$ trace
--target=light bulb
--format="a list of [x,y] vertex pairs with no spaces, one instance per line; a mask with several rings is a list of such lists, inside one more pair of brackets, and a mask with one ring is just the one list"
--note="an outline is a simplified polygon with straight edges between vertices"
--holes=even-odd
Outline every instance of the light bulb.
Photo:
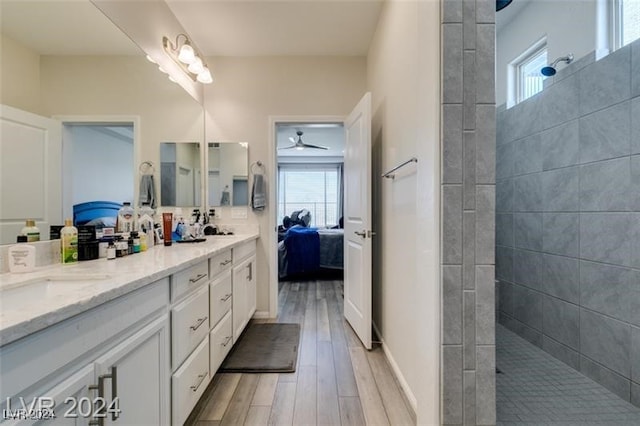
[[202,72],[198,73],[197,80],[200,82],[205,84],[209,84],[213,82],[213,79],[211,73],[208,68],[204,67]]
[[203,70],[204,69],[202,60],[198,57],[196,57],[195,61],[191,63],[188,67],[189,72],[196,74],[200,74]]
[[168,74],[168,72],[164,70],[160,65],[158,68],[162,73]]
[[303,146],[302,146],[296,146],[295,149],[300,151],[305,149],[304,148]]
[[180,49],[179,56],[178,54],[178,59],[182,62],[186,64],[192,64],[197,58],[195,54],[194,50],[191,45],[186,42],[184,43]]
[[178,82],[170,75],[169,74],[168,78],[171,82],[176,83]]
[[151,62],[155,64],[156,62],[150,55],[146,55],[146,59]]

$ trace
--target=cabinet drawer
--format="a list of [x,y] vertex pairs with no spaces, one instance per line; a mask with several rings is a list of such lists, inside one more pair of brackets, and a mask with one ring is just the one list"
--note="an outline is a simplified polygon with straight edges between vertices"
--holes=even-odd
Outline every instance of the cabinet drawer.
[[231,270],[224,272],[210,284],[210,311],[209,315],[210,319],[210,326],[215,327],[218,322],[231,310],[232,302],[232,295]]
[[205,338],[179,369],[172,375],[172,425],[182,425],[208,385],[211,376],[209,372],[209,339],[207,335]]
[[210,258],[209,265],[210,277],[214,277],[221,272],[230,269],[232,265],[232,253],[231,248]]
[[174,302],[187,293],[198,286],[207,282],[208,282],[208,264],[206,260],[197,264],[182,271],[176,273],[172,276],[171,285],[171,301]]
[[209,309],[208,286],[203,286],[192,295],[174,307],[171,314],[172,350],[172,369],[176,369],[193,349],[198,345],[207,334],[209,329]]
[[232,318],[231,312],[229,312],[211,332],[209,336],[210,346],[210,370],[214,375],[233,345]]
[[243,259],[256,252],[256,240],[252,240],[237,247],[233,248],[233,262],[237,262]]

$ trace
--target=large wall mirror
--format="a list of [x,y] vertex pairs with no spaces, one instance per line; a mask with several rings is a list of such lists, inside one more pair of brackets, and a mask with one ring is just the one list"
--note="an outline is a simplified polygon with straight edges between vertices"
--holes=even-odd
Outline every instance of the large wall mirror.
[[[160,202],[161,141],[188,141],[200,144],[204,139],[204,113],[201,105],[145,58],[140,48],[122,32],[90,2],[3,0],[0,4],[1,69],[0,102],[25,113],[58,120],[63,155],[55,157],[52,147],[34,139],[35,149],[20,159],[19,154],[9,143],[9,138],[2,138],[1,155],[7,163],[28,162],[20,170],[56,170],[54,180],[42,173],[32,173],[40,179],[31,183],[34,190],[27,198],[22,187],[21,194],[13,194],[20,186],[15,176],[2,180],[2,206],[11,205],[11,209],[0,209],[0,244],[14,243],[26,217],[36,219],[43,238],[48,238],[49,225],[58,224],[73,214],[73,205],[97,200],[118,202],[131,201],[137,204],[141,177],[140,164],[146,161],[152,163],[158,206],[166,204]],[[194,191],[189,200],[176,198],[176,206],[180,201],[201,207],[204,181],[202,176],[200,181],[194,180]],[[82,152],[70,154],[69,137],[72,133]],[[103,152],[103,140],[114,140],[114,150]],[[121,124],[122,117],[131,118],[132,128]],[[106,124],[96,132],[84,126]],[[89,182],[99,183],[98,187],[90,190],[86,187]],[[63,125],[73,124],[81,126],[68,131]],[[98,142],[102,150],[93,149]],[[48,191],[47,183],[56,190]],[[103,122],[93,124],[92,119]],[[87,165],[92,160],[96,166]]]
[[186,143],[164,142],[160,146],[161,181],[160,188],[161,206],[196,207],[201,206],[202,175],[200,143]]
[[212,143],[208,143],[207,153],[208,157],[208,177],[207,182],[209,206],[213,207],[224,206],[247,206],[249,202],[248,156],[248,143],[242,142],[216,142]]

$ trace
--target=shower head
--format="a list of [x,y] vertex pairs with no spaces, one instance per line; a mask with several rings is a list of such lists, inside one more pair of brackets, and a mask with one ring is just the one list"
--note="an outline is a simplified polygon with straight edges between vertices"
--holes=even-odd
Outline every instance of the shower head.
[[573,60],[574,59],[574,55],[570,53],[566,56],[558,58],[550,65],[542,68],[541,70],[541,74],[548,77],[555,75],[557,71],[555,67],[559,62],[565,62],[566,64],[570,64]]

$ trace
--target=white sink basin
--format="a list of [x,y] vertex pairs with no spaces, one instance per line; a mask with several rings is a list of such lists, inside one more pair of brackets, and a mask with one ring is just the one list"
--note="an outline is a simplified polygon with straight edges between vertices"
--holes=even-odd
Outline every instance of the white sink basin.
[[58,296],[66,294],[74,289],[80,289],[93,284],[97,281],[105,280],[111,277],[103,274],[69,274],[67,275],[53,275],[41,277],[10,284],[0,288],[0,303],[6,306],[10,306],[15,302],[20,302],[31,301],[35,303],[45,298]]

